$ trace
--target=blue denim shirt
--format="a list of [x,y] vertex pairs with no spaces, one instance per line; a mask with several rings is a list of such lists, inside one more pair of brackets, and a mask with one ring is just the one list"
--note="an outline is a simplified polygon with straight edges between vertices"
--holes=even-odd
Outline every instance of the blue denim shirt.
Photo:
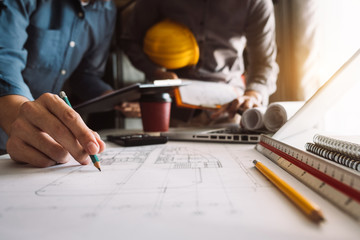
[[[70,78],[69,84],[74,92],[80,92],[79,96],[84,100],[98,96],[107,90],[112,88],[100,79],[104,72],[109,47],[115,25],[116,11],[115,3],[108,0],[100,0],[88,5],[84,6],[77,0],[1,0],[0,10],[0,97],[13,94],[24,96],[30,100],[34,100],[45,92],[58,93],[62,88],[65,81]],[[0,148],[5,149],[4,134],[0,128]]]

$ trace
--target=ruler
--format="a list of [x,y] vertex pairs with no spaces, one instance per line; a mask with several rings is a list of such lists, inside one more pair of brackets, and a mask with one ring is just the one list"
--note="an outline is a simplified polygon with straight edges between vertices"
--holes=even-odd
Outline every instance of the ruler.
[[295,177],[300,181],[315,191],[358,220],[360,220],[360,174],[351,169],[348,170],[344,167],[331,162],[323,158],[299,149],[293,147],[265,135],[261,135],[260,141],[256,146],[256,150],[258,151]]

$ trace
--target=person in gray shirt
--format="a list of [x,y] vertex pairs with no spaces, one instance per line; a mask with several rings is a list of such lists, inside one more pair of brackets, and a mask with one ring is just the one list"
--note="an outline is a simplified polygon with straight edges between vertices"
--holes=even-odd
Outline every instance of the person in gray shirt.
[[[218,81],[222,81],[235,86],[242,92],[241,97],[225,105],[221,109],[214,113],[212,117],[217,117],[226,112],[231,116],[238,112],[242,112],[249,108],[268,104],[269,96],[275,92],[278,69],[276,61],[277,48],[275,38],[275,23],[273,2],[269,0],[180,0],[137,0],[133,9],[122,36],[125,52],[134,66],[145,73],[146,79],[150,80],[159,79],[185,78]],[[197,65],[174,70],[165,69],[151,61],[143,50],[143,40],[148,29],[163,19],[169,19],[184,25],[188,27],[194,35],[199,47],[200,56]]]

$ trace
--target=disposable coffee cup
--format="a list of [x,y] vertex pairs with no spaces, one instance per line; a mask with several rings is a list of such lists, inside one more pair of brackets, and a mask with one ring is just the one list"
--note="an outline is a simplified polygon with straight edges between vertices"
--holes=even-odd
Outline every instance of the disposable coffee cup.
[[156,94],[143,94],[140,99],[140,103],[142,122],[144,132],[163,132],[168,131],[169,127],[170,118],[171,104],[171,96],[167,93],[158,93]]

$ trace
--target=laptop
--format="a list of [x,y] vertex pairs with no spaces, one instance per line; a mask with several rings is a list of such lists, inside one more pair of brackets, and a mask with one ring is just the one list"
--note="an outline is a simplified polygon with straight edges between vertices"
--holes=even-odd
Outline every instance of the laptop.
[[260,141],[260,136],[261,132],[250,132],[243,129],[239,127],[231,126],[233,127],[228,127],[210,128],[212,129],[206,128],[179,128],[171,129],[167,132],[162,132],[160,136],[166,136],[169,140],[190,141],[220,142],[225,143],[256,143]]
[[[308,99],[302,107],[272,136],[275,139],[282,140],[288,137],[291,137],[313,128],[322,121],[325,114],[341,97],[345,95],[348,90],[358,81],[360,81],[360,49],[358,49],[335,73],[329,80],[318,89],[312,97]],[[260,135],[263,133],[257,133],[247,132],[239,127],[238,128],[230,127],[231,128],[203,129],[171,129],[167,132],[160,133],[163,136],[167,136],[169,140],[194,141],[237,143],[256,143],[260,141]]]

